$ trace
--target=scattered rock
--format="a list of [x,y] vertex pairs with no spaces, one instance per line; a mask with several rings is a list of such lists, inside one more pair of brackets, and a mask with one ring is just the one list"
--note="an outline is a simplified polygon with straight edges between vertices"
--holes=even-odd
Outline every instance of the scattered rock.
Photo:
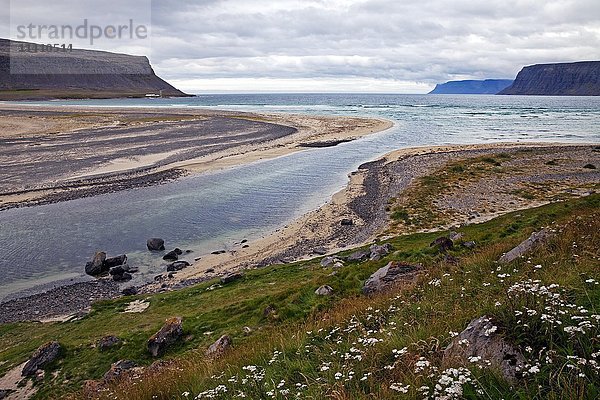
[[317,254],[318,255],[323,255],[327,254],[327,249],[324,247],[317,247],[313,249],[313,253]]
[[119,360],[111,365],[110,369],[104,374],[103,379],[106,383],[116,381],[125,371],[138,367],[136,363],[130,360]]
[[112,275],[115,282],[123,282],[128,281],[132,279],[132,275],[126,272],[121,273],[123,274],[116,275]]
[[369,259],[372,261],[377,261],[379,260],[390,253],[393,249],[392,245],[389,243],[385,243],[387,244],[380,245],[374,244],[370,246],[370,252]]
[[174,261],[178,260],[178,258],[179,254],[174,250],[171,251],[167,253],[163,256],[163,260],[168,261]]
[[520,257],[528,252],[534,248],[534,247],[543,242],[550,236],[548,232],[544,229],[539,232],[533,232],[530,237],[508,252],[501,257],[497,262],[504,263],[509,263]]
[[117,275],[122,275],[126,272],[124,268],[121,266],[115,266],[117,267],[113,267],[109,270],[109,274],[112,276]]
[[182,323],[182,317],[172,317],[174,318],[167,319],[163,327],[148,340],[147,345],[148,350],[152,356],[156,357],[162,354],[166,351],[167,347],[176,342],[183,334]]
[[186,261],[177,261],[167,265],[167,271],[179,271],[191,265]]
[[395,283],[402,280],[411,279],[416,275],[421,268],[421,265],[414,265],[402,262],[393,261],[378,270],[368,278],[363,286],[362,290],[364,294],[371,294],[380,292],[388,289]]
[[332,267],[334,269],[338,269],[343,267],[345,265],[340,261],[338,261],[334,263]]
[[476,246],[476,242],[472,241],[467,241],[462,244],[463,246],[470,249],[474,249]]
[[164,241],[163,239],[159,238],[152,238],[147,240],[147,246],[148,250],[153,251],[161,251],[165,250]]
[[215,271],[215,269],[213,268],[208,268],[205,272],[205,274],[210,273],[214,273]]
[[124,265],[127,261],[127,256],[125,255],[121,255],[114,257],[110,258],[106,258],[103,264],[103,268],[107,270],[110,270],[111,268]]
[[353,225],[353,220],[351,219],[345,218],[341,220],[340,223],[343,226],[349,226]]
[[222,356],[226,351],[232,347],[233,343],[231,337],[227,335],[223,335],[216,341],[207,349],[206,354],[208,357],[215,358]]
[[321,260],[320,265],[325,268],[330,266],[334,264],[335,262],[335,257],[331,256],[326,256],[328,257],[325,257]]
[[56,341],[51,341],[41,346],[35,351],[31,357],[24,366],[21,374],[25,377],[34,376],[38,370],[42,369],[48,364],[52,362],[57,359],[60,353],[61,349],[60,344]]
[[188,249],[184,251],[186,252],[184,253],[189,254],[193,252],[193,250],[189,249]]
[[323,296],[328,296],[332,294],[333,294],[333,288],[327,285],[322,285],[324,286],[320,286],[315,292],[316,295]]
[[92,261],[87,263],[85,267],[85,274],[93,276],[97,276],[107,271],[104,268],[104,262],[106,259],[106,252],[96,252],[94,256]]
[[138,294],[138,288],[135,286],[131,286],[124,288],[121,293],[126,296],[130,296]]
[[248,242],[248,240],[246,239],[244,239],[239,243],[243,244]]
[[8,390],[0,389],[0,400],[6,399],[8,397],[9,393],[9,391]]
[[452,240],[447,237],[443,236],[444,237],[439,237],[434,240],[430,245],[430,247],[435,247],[441,252],[445,252],[448,250],[453,248],[454,244]]
[[125,264],[121,266],[124,270],[126,272],[132,273],[136,273],[139,272],[139,268],[138,267],[134,267],[127,264]]
[[113,335],[108,335],[98,340],[96,347],[97,347],[99,351],[104,351],[109,349],[121,343],[121,339]]
[[462,239],[464,234],[456,232],[453,231],[449,233],[448,238],[454,243],[455,243]]
[[210,252],[212,253],[210,254],[217,255],[226,253],[226,250],[219,250],[217,251]]
[[249,248],[250,246],[246,244],[241,247],[243,248]]
[[370,251],[363,250],[359,250],[350,254],[350,255],[346,257],[346,261],[352,262],[356,262],[363,261],[369,258],[370,256]]
[[222,277],[221,278],[220,280],[222,284],[226,284],[237,280],[243,277],[244,276],[243,273],[239,272],[235,272],[226,275]]
[[247,335],[248,335],[253,331],[252,328],[248,327],[249,326],[244,326],[243,329],[244,334]]
[[587,164],[582,168],[589,169],[597,169],[597,167],[593,164]]
[[488,361],[490,367],[498,370],[506,380],[513,383],[522,376],[519,371],[521,371],[526,362],[524,358],[517,348],[508,343],[497,331],[497,327],[495,327],[490,318],[484,316],[470,322],[466,329],[453,339],[449,346],[444,350],[443,361],[449,364],[453,362],[469,363],[469,357],[481,357],[483,367]]

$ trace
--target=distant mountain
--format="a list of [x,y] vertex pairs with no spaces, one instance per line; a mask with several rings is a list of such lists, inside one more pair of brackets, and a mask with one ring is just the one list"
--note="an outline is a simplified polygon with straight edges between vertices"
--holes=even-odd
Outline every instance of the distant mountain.
[[96,98],[143,97],[149,94],[168,96],[188,96],[157,76],[156,76],[146,57],[90,50],[74,49],[70,51],[33,51],[35,44],[0,39],[0,100],[48,99],[61,98]]
[[582,62],[548,64],[539,64],[524,67],[518,74],[513,84],[499,93],[503,95],[546,95],[569,96],[596,96],[600,95],[600,61],[582,61]]
[[512,84],[513,80],[501,79],[487,79],[485,80],[473,80],[451,81],[441,84],[437,84],[435,88],[428,94],[496,94]]

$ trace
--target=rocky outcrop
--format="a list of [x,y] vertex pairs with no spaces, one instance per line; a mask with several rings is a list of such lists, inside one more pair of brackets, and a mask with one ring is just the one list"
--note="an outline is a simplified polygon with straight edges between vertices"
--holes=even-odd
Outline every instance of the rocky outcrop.
[[38,348],[27,362],[23,368],[22,372],[22,376],[26,377],[35,375],[37,371],[44,368],[48,364],[52,362],[57,359],[60,353],[61,349],[60,345],[57,341],[53,341],[43,345]]
[[368,295],[378,293],[387,290],[398,282],[405,280],[409,280],[415,277],[421,267],[420,265],[415,265],[403,262],[392,261],[378,270],[367,279],[362,289],[363,293]]
[[499,93],[501,95],[544,95],[567,96],[596,96],[600,95],[600,61],[582,61],[582,62],[548,64],[539,64],[524,67],[518,74],[513,84]]
[[232,347],[233,343],[231,337],[227,335],[222,335],[219,339],[209,346],[206,352],[206,356],[213,358],[217,358],[223,355],[226,351]]
[[436,87],[428,94],[496,94],[509,86],[513,83],[513,80],[501,79],[488,79],[484,80],[471,80],[451,81],[441,84],[437,84]]
[[490,318],[484,316],[470,322],[466,329],[453,339],[449,346],[444,350],[443,361],[447,364],[458,363],[463,364],[470,364],[474,363],[482,366],[488,366],[499,371],[506,380],[513,383],[521,376],[520,372],[526,362],[518,349],[510,344],[499,334],[498,329],[492,322]]
[[96,252],[91,262],[88,262],[85,267],[85,274],[93,276],[97,276],[108,271],[108,268],[104,268],[104,262],[106,259],[106,252]]
[[188,96],[156,76],[146,57],[90,50],[76,49],[67,52],[61,51],[44,52],[20,51],[21,45],[26,43],[0,39],[0,100],[18,100],[48,98],[83,98],[144,97],[148,93],[166,96]]
[[147,343],[147,348],[151,355],[155,357],[162,355],[168,347],[177,341],[183,335],[182,322],[182,317],[174,317],[166,320],[162,328],[150,338]]

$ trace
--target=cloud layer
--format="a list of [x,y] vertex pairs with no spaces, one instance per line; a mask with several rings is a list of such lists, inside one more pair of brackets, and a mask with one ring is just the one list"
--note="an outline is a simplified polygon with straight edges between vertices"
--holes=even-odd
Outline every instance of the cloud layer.
[[[214,0],[195,1],[168,0],[152,2],[152,48],[151,59],[157,73],[186,90],[199,91],[237,90],[419,92],[426,91],[436,83],[454,79],[513,78],[524,64],[600,59],[600,2],[596,0],[498,0],[487,1],[461,0],[448,1],[434,0]],[[39,7],[29,12],[42,14],[44,10]]]

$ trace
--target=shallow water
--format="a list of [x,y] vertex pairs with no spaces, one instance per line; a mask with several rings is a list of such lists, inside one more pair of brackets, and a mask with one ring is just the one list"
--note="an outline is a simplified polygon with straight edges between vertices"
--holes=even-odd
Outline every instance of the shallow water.
[[145,250],[146,238],[159,236],[165,238],[168,248],[193,249],[187,260],[215,250],[233,248],[239,240],[257,238],[324,203],[347,183],[347,175],[361,164],[397,148],[421,145],[479,143],[502,141],[547,141],[600,143],[600,98],[577,97],[346,95],[216,95],[187,99],[142,99],[38,102],[34,104],[109,106],[161,106],[216,107],[224,109],[271,112],[374,116],[394,120],[395,128],[331,148],[312,149],[275,159],[182,179],[176,182],[50,205],[0,211],[0,269],[4,278],[0,284],[0,299],[13,296],[18,292],[40,290],[36,285],[84,279],[83,267],[97,249],[113,255],[128,253],[130,264],[142,267],[137,283],[163,271],[160,258]]

